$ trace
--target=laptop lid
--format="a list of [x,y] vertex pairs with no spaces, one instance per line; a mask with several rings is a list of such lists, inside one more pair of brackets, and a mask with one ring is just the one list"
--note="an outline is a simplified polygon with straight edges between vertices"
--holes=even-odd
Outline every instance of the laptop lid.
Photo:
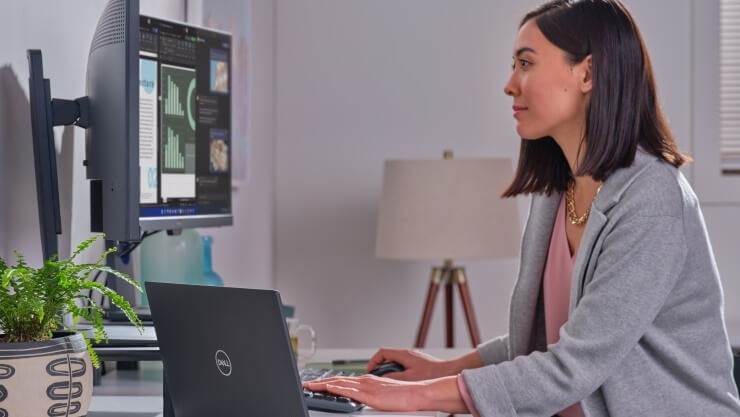
[[247,416],[304,417],[309,416],[304,401],[299,376],[282,311],[282,305],[278,291],[149,282],[145,284],[163,363],[165,378],[176,417],[218,416],[223,417]]

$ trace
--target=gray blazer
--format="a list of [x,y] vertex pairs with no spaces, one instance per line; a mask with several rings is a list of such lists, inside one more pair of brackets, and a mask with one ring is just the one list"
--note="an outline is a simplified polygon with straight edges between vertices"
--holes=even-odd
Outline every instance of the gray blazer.
[[580,400],[586,417],[683,416],[723,417],[740,415],[740,402],[732,374],[733,360],[723,317],[723,296],[718,273],[697,198],[681,173],[675,168],[640,150],[632,166],[617,171],[606,180],[594,203],[580,245],[574,267],[568,322],[560,329],[560,341],[546,346],[541,286],[542,276],[560,195],[534,195],[522,243],[520,272],[511,297],[509,335],[483,343],[477,349],[487,366],[464,371],[463,376],[475,406],[482,417],[548,417]]

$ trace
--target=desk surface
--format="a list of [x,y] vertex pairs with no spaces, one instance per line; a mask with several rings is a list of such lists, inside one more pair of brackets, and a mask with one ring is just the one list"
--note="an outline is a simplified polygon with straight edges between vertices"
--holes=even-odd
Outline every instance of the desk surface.
[[[163,404],[162,395],[162,364],[158,361],[139,362],[139,370],[114,370],[106,374],[102,379],[100,385],[94,387],[93,396],[87,417],[161,417]],[[377,349],[322,349],[309,361],[316,362],[328,362],[334,359],[365,359],[370,357]],[[361,412],[353,415],[366,415],[390,417],[446,417],[446,413],[425,412],[407,413],[394,413],[382,412],[370,409],[366,409]],[[427,349],[423,351],[440,358],[452,358],[469,351],[470,347],[458,349]],[[342,414],[311,411],[310,416],[315,417],[336,417]]]
[[[157,348],[148,347],[149,352],[145,352],[147,362],[139,362],[139,369],[128,371],[115,370],[104,376],[100,385],[95,386],[88,417],[161,417],[162,403],[162,364],[156,360]],[[377,349],[322,349],[308,362],[326,362],[336,359],[365,359],[370,357]],[[153,328],[148,327],[144,335],[139,336],[132,326],[114,326],[111,337],[134,337],[144,339],[155,338]],[[471,348],[459,348],[457,349],[424,349],[427,353],[442,358],[452,358],[468,352]],[[740,322],[728,321],[727,326],[731,344],[736,349],[740,350]],[[380,415],[388,417],[423,416],[440,416],[444,415],[431,412],[406,414],[392,413],[384,413],[373,410],[364,410],[360,415]],[[336,417],[338,414],[311,412],[311,416]],[[109,353],[115,356],[115,350],[121,348],[110,348]]]

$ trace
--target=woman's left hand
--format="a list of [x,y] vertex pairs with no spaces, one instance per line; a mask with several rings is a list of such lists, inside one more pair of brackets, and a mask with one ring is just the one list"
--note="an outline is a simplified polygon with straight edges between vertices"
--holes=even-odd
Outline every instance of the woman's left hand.
[[320,380],[304,382],[302,386],[313,391],[326,391],[336,395],[348,397],[361,402],[377,410],[394,411],[408,411],[433,410],[451,413],[469,413],[459,393],[455,376],[423,381],[402,381],[370,375],[364,375],[357,377],[334,377]]

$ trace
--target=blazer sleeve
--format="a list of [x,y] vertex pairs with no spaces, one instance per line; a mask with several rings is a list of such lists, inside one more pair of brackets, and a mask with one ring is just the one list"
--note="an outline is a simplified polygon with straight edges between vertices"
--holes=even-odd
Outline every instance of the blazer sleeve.
[[507,334],[479,344],[476,348],[484,364],[484,365],[497,364],[505,361],[509,359],[509,351],[508,342],[509,338]]
[[[593,274],[586,281],[582,297],[561,330],[559,342],[548,346],[547,352],[536,352],[504,362],[462,372],[466,385],[481,417],[506,416],[516,417],[552,415],[584,398],[598,389],[619,364],[636,345],[656,317],[680,274],[687,251],[682,219],[680,215],[634,215],[622,219],[611,227],[603,230],[606,234],[600,249]],[[492,363],[501,356],[485,353]],[[487,353],[488,346],[478,348]],[[491,352],[502,350],[491,347]]]

